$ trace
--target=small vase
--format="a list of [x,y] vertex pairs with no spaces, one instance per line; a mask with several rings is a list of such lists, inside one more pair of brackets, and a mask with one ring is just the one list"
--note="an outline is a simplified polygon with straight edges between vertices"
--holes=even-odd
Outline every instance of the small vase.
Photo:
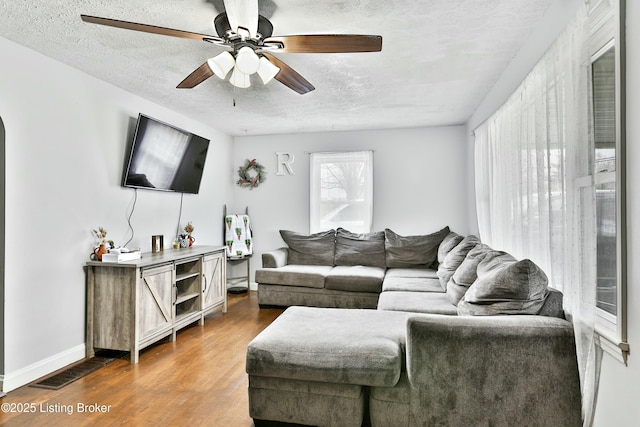
[[100,246],[94,249],[94,252],[93,252],[97,259],[97,260],[102,261],[102,255],[108,252],[105,245],[104,244],[100,244]]
[[195,241],[195,238],[190,234],[189,233],[188,239],[189,243],[189,247],[192,247]]

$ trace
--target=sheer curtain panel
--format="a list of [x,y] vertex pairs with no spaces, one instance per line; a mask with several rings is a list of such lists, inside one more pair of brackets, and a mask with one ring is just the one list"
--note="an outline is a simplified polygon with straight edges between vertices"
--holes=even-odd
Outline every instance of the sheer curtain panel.
[[578,361],[583,391],[583,406],[585,425],[591,425],[599,372],[599,354],[594,342],[596,284],[595,277],[595,193],[592,186],[584,186],[584,177],[589,175],[593,145],[590,127],[590,67],[588,22],[586,9],[583,5],[578,14],[503,106],[475,130],[476,197],[480,238],[494,248],[512,253],[517,258],[530,258],[548,274],[550,285],[564,292],[565,311],[575,327]]

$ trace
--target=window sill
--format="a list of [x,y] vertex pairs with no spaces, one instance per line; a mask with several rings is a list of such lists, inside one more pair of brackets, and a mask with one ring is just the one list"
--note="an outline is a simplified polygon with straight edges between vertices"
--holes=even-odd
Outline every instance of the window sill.
[[595,344],[601,348],[605,352],[613,357],[613,358],[627,366],[627,360],[629,353],[629,344],[626,342],[622,342],[609,336],[601,331],[596,331],[595,338]]

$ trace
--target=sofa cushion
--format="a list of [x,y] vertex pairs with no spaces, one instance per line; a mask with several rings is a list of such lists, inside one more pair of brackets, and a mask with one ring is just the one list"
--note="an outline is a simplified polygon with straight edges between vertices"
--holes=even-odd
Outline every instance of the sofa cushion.
[[330,230],[308,235],[286,230],[280,230],[281,236],[288,246],[288,264],[333,266],[335,255],[335,230]]
[[467,291],[458,305],[458,315],[465,315],[534,314],[538,314],[544,304],[547,294],[548,279],[545,273],[534,263],[528,259],[517,261],[504,252],[490,251],[478,265],[477,272],[478,278]]
[[451,303],[457,306],[459,302],[469,288],[477,278],[477,267],[491,249],[489,246],[483,244],[479,244],[470,250],[465,258],[448,282],[446,290],[448,296]]
[[356,292],[372,292],[377,293],[381,292],[385,272],[385,268],[357,265],[359,266],[335,266],[327,275],[325,281],[325,288],[328,289],[349,291]]
[[392,292],[382,292],[380,295],[377,309],[385,311],[395,311],[419,313],[427,313],[449,315],[456,315],[458,312],[456,307],[448,299],[447,295],[443,292],[405,292],[396,291]]
[[517,259],[507,252],[490,249],[482,260],[481,264],[479,263],[477,267],[477,273],[478,277],[485,276],[493,271],[501,269],[508,265],[517,261]]
[[431,278],[438,279],[436,270],[429,268],[391,268],[386,271],[385,279],[393,277],[410,278]]
[[442,241],[438,248],[437,257],[438,264],[442,263],[449,252],[462,241],[464,237],[452,231],[451,231]]
[[450,232],[449,227],[446,227],[434,233],[427,235],[405,236],[401,236],[389,229],[385,229],[385,243],[386,265],[388,268],[401,267],[407,267],[428,268],[433,266],[437,261],[437,254],[438,248],[442,241]]
[[449,280],[453,275],[459,266],[461,265],[469,251],[475,247],[480,242],[479,238],[473,235],[469,235],[463,239],[460,243],[450,250],[443,261],[439,264],[437,272],[443,290],[446,290],[447,284]]
[[353,310],[307,307],[290,307],[256,337],[247,347],[246,370],[249,375],[255,375],[313,381],[374,386],[393,386],[398,382],[404,362],[403,349],[405,345],[406,321],[411,313],[387,312],[372,310]]
[[383,231],[370,233],[358,234],[350,232],[342,228],[338,228],[336,232],[335,253],[335,266],[347,266],[360,265],[385,268],[385,260],[385,235]]
[[422,277],[385,277],[382,286],[382,292],[393,291],[420,292],[443,292],[442,288],[438,279]]
[[255,277],[257,283],[261,283],[277,285],[300,286],[315,288],[324,288],[325,284],[325,278],[334,267],[328,266],[302,265],[292,265],[290,264],[285,266],[276,268],[264,268],[256,270]]
[[258,303],[262,306],[301,306],[324,307],[351,309],[376,309],[379,297],[378,293],[332,290],[324,288],[315,288],[300,286],[293,286],[258,283],[257,295],[258,299]]

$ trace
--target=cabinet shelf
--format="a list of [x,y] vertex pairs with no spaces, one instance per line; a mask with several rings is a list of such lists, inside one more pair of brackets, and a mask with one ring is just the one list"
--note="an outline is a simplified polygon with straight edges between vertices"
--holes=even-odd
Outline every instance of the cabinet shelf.
[[184,294],[178,295],[178,296],[175,302],[176,305],[183,303],[188,300],[196,298],[200,296],[200,293],[194,292],[192,293]]
[[194,272],[196,273],[188,273],[176,275],[176,281],[181,281],[186,280],[190,278],[199,276],[201,274],[198,272]]

